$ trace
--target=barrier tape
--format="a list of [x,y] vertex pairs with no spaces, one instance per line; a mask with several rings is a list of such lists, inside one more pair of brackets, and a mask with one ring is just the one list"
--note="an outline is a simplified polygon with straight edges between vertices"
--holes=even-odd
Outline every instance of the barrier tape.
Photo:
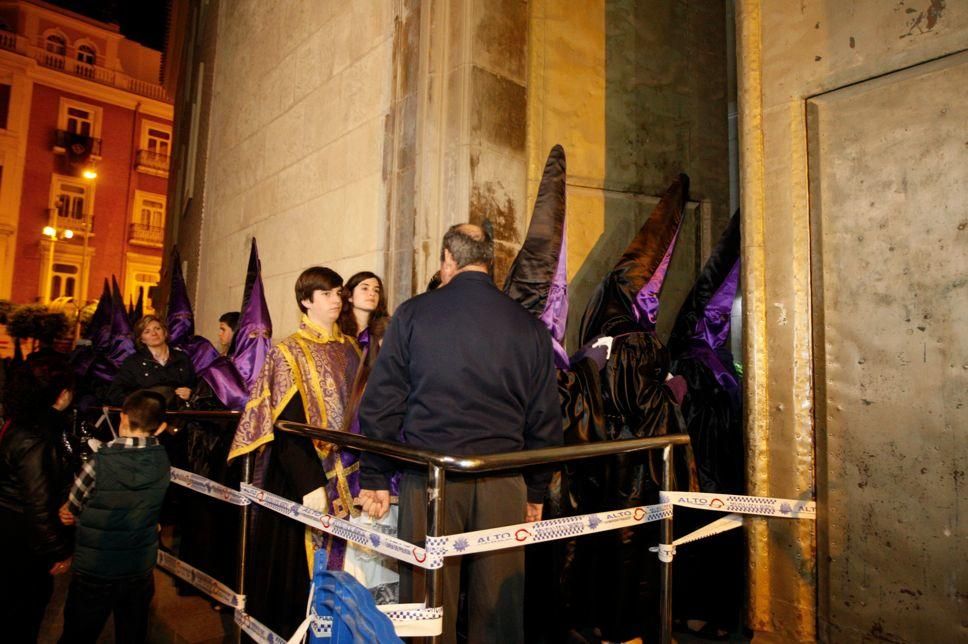
[[200,493],[232,504],[242,506],[250,504],[250,500],[244,496],[238,491],[218,483],[192,472],[173,467],[171,467],[171,481],[177,484]]
[[[438,635],[442,632],[443,608],[427,608],[422,604],[393,604],[391,605],[377,605],[378,609],[389,617],[399,637],[425,637]],[[237,608],[234,613],[234,622],[258,644],[285,644],[290,641],[280,636],[243,610]],[[332,618],[311,614],[308,625],[315,637],[322,639],[330,638],[332,634]],[[297,629],[297,635],[303,634]]]
[[816,519],[816,503],[812,501],[804,501],[780,498],[722,494],[694,492],[660,491],[660,501],[684,507],[723,512],[800,519]]
[[673,541],[673,546],[683,545],[689,543],[734,529],[741,527],[744,520],[742,516],[738,514],[729,514]]
[[245,596],[236,593],[229,587],[203,572],[180,560],[169,553],[159,550],[157,556],[157,562],[158,566],[168,571],[219,601],[232,607],[245,609]]
[[258,644],[286,644],[287,640],[276,634],[267,627],[247,613],[240,609],[236,609],[234,613],[234,620],[236,624]]
[[427,550],[398,538],[354,524],[326,513],[320,512],[248,484],[242,483],[240,487],[242,495],[262,506],[314,528],[402,561],[427,569],[435,569],[443,566],[443,556],[430,556]]
[[489,551],[541,542],[545,542],[638,525],[672,517],[672,504],[664,503],[656,505],[646,506],[546,520],[530,523],[525,523],[446,536],[427,537],[427,550],[433,555],[445,557]]

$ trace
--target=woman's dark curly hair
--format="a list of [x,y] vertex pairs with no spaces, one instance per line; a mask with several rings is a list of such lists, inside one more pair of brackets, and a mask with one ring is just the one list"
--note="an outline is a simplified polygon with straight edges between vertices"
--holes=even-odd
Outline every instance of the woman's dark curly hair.
[[342,293],[343,304],[338,323],[342,332],[347,335],[356,338],[361,331],[358,327],[353,310],[353,306],[349,299],[352,295],[355,288],[362,282],[368,279],[376,279],[380,289],[380,295],[377,307],[371,314],[368,325],[371,331],[371,336],[375,335],[374,330],[374,324],[380,319],[389,317],[386,294],[382,279],[374,273],[369,271],[362,271],[351,276],[344,286]]

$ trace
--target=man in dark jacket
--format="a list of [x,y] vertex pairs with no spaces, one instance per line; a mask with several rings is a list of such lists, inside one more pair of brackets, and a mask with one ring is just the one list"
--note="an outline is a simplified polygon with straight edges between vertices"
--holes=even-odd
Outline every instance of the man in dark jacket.
[[[363,434],[385,440],[401,440],[412,446],[460,455],[474,455],[550,447],[563,442],[551,337],[541,322],[495,287],[488,274],[493,258],[493,241],[480,227],[465,224],[452,227],[443,238],[441,288],[406,301],[396,312],[386,335],[359,411]],[[524,478],[517,473],[478,477],[449,477],[445,495],[444,533],[452,534],[538,520],[550,473],[529,471]],[[520,547],[468,556],[468,641],[513,643],[523,641],[524,552]],[[422,472],[405,471],[400,488],[400,537],[415,543],[424,543],[426,522],[426,477]],[[395,465],[367,452],[362,459],[363,510],[375,517],[383,516],[389,508],[388,479]],[[444,642],[456,642],[456,618],[461,560],[448,558],[443,569]],[[419,599],[423,576],[406,567],[401,570],[401,594],[404,601]]]
[[12,372],[5,394],[6,421],[0,427],[0,618],[6,642],[35,642],[53,588],[52,575],[64,573],[70,568],[70,542],[57,517],[57,508],[62,500],[65,478],[69,480],[70,473],[63,471],[58,446],[63,423],[62,412],[72,403],[73,379],[62,363],[36,359]]

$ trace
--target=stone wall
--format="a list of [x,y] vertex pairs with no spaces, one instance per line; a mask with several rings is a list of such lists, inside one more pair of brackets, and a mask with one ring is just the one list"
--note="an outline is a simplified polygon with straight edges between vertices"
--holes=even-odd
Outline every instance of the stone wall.
[[[821,259],[812,248],[811,211],[807,111],[807,99],[962,50],[968,36],[968,13],[963,2],[924,0],[909,2],[803,0],[797,4],[759,0],[736,1],[743,227],[744,326],[746,330],[746,388],[749,479],[751,494],[811,498],[817,491],[817,456],[824,448],[824,436],[818,431],[814,365],[823,346],[815,343],[815,316],[823,316],[812,288],[811,267]],[[817,531],[811,522],[756,522],[750,528],[752,625],[769,641],[810,641],[836,637],[818,629],[817,599],[823,605],[831,600],[822,581],[832,562],[824,555],[818,564]],[[848,640],[914,641],[881,625],[867,623],[868,634],[847,636]],[[902,173],[907,156],[902,152],[868,159],[873,167]],[[884,601],[858,582],[859,604]],[[895,610],[885,601],[881,613],[894,619]],[[938,533],[944,527],[928,524],[921,529]],[[864,212],[848,212],[840,216],[865,217]],[[887,478],[887,485],[897,485],[896,478]],[[826,520],[822,506],[820,526]]]
[[[298,310],[291,291],[296,277],[308,265],[330,265],[346,278],[358,270],[384,271],[387,203],[384,175],[384,146],[391,93],[394,2],[387,0],[348,3],[305,0],[271,3],[254,0],[236,0],[218,3],[211,94],[203,100],[203,112],[208,112],[212,123],[208,134],[204,191],[190,216],[201,217],[197,264],[190,263],[188,281],[198,283],[194,298],[199,331],[214,329],[219,313],[239,308],[250,238],[258,238],[265,285],[276,338],[285,335],[297,325]],[[193,246],[193,234],[183,227],[182,246]]]
[[662,298],[658,331],[664,336],[703,259],[703,253],[715,240],[728,218],[729,194],[727,111],[726,20],[724,4],[713,2],[604,0],[580,3],[557,0],[536,0],[530,3],[530,65],[528,119],[528,208],[535,197],[546,154],[556,142],[565,147],[568,169],[568,264],[570,303],[568,334],[573,349],[582,312],[593,289],[620,256],[670,182],[682,171],[690,175],[692,200]]

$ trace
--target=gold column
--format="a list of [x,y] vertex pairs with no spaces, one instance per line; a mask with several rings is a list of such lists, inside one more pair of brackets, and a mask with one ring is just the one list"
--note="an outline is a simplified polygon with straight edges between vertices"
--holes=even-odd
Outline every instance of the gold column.
[[[740,174],[743,235],[743,261],[746,423],[749,493],[754,495],[812,498],[814,487],[814,444],[810,291],[809,211],[806,190],[805,126],[802,100],[764,109],[763,6],[762,0],[736,0],[740,150]],[[816,536],[813,522],[772,519],[752,519],[749,530],[750,624],[760,642],[814,641],[816,637]]]

